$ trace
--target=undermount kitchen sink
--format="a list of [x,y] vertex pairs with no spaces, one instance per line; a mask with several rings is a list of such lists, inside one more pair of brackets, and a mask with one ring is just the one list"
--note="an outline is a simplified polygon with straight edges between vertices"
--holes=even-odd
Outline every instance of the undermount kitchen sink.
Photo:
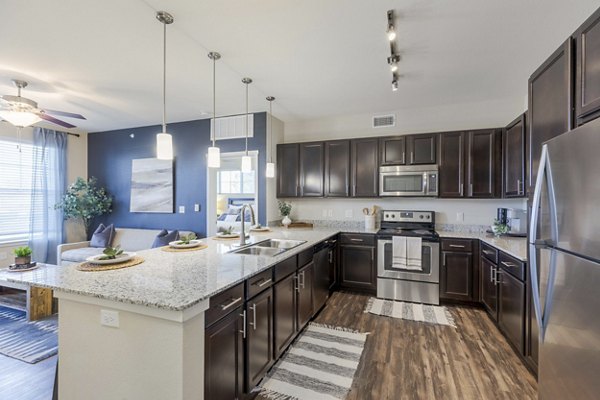
[[229,253],[262,256],[273,257],[307,242],[306,241],[281,239],[269,239],[232,251]]

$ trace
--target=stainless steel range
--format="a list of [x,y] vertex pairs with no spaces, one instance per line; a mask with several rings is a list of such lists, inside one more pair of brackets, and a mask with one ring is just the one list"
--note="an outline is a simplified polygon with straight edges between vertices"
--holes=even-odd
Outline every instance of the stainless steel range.
[[[377,289],[377,297],[381,298],[439,305],[439,257],[440,251],[439,236],[435,231],[435,211],[425,211],[388,210],[383,212],[381,227],[377,235],[378,268]],[[406,265],[398,262],[398,258],[394,254],[393,236],[416,238],[420,238],[421,242],[420,262],[416,265]]]

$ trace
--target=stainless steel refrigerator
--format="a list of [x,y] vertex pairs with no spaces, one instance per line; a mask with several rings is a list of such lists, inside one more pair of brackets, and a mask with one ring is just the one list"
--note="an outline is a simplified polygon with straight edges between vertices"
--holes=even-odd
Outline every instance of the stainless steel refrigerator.
[[600,120],[596,120],[548,141],[543,147],[533,199],[529,240],[530,274],[533,291],[533,299],[539,333],[539,398],[544,400],[557,399],[600,399]]

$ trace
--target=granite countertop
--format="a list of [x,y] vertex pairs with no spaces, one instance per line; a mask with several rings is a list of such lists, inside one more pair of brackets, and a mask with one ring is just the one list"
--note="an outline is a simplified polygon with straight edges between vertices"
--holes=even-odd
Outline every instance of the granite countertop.
[[228,253],[239,240],[219,240],[211,237],[202,240],[209,247],[203,250],[190,252],[166,252],[159,249],[144,250],[136,253],[146,261],[136,266],[119,270],[96,272],[84,272],[76,270],[73,266],[58,266],[46,265],[34,271],[11,274],[8,279],[14,282],[22,282],[59,291],[144,306],[176,311],[184,310],[304,250],[340,232],[336,229],[288,229],[275,228],[271,232],[252,234],[247,242],[256,242],[272,238],[303,240],[307,242],[275,257],[233,254]]
[[510,237],[508,236],[496,237],[491,234],[486,233],[466,232],[444,231],[437,231],[441,238],[463,238],[478,239],[506,253],[523,261],[527,261],[527,239],[523,237]]

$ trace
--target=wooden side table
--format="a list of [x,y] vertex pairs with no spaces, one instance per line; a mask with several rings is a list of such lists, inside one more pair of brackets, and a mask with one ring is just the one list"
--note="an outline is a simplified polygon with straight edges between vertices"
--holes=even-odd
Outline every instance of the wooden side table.
[[5,287],[19,290],[25,292],[25,300],[20,302],[11,301],[10,303],[4,303],[2,300],[2,295],[0,292],[0,305],[5,307],[19,309],[26,312],[27,320],[30,321],[34,321],[52,315],[53,291],[49,289],[32,286],[24,283],[11,282],[4,279],[0,274],[0,287]]

